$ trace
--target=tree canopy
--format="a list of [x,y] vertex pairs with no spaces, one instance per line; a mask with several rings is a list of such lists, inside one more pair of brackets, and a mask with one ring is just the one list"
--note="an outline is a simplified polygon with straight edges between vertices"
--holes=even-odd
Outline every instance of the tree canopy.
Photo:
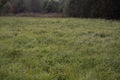
[[85,17],[89,18],[87,17],[98,18],[111,18],[120,19],[120,1],[118,0],[70,0],[69,3],[67,12],[69,16],[76,17]]
[[0,14],[6,14],[13,13],[11,14],[23,13],[63,13],[70,17],[77,17],[94,18],[101,18],[116,19],[120,19],[120,1],[118,0],[0,0]]

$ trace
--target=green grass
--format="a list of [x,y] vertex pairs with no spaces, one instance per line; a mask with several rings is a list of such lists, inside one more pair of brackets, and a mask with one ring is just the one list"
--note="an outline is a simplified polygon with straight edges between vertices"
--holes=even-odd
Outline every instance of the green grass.
[[88,19],[66,18],[33,18],[17,17],[19,18],[13,17],[0,17],[0,80],[119,80],[120,78],[120,21],[105,20],[97,19]]

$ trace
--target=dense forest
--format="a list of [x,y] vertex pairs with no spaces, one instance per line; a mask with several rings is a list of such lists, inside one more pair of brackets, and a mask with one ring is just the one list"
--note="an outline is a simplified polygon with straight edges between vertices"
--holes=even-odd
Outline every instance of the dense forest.
[[11,13],[15,14],[20,13],[62,13],[64,4],[64,0],[0,0],[0,14],[7,14]]
[[86,18],[90,17],[95,18],[97,17],[102,18],[106,18],[110,19],[112,18],[116,19],[120,19],[120,0],[70,0],[68,7],[68,8],[67,12],[68,10],[68,14],[69,16],[78,17],[88,17]]
[[70,17],[84,17],[88,18],[89,17],[94,18],[98,17],[96,18],[109,18],[120,19],[120,1],[118,0],[0,0],[0,14],[3,15],[13,14],[22,13],[61,13],[66,15]]

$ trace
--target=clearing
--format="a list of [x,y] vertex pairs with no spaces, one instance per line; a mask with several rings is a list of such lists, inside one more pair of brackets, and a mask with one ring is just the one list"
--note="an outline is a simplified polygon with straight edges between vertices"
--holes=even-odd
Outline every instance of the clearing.
[[0,79],[3,80],[119,80],[120,78],[120,21],[116,21],[99,19],[90,19],[68,18],[41,18],[19,17],[0,17]]

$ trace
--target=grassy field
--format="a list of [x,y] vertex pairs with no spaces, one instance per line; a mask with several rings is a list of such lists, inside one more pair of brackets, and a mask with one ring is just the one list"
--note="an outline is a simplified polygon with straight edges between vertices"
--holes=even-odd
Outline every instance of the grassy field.
[[28,18],[23,17],[19,18],[13,17],[0,17],[0,80],[119,80],[120,78],[120,21],[105,20],[97,19],[87,19],[67,18],[32,18],[28,17]]

